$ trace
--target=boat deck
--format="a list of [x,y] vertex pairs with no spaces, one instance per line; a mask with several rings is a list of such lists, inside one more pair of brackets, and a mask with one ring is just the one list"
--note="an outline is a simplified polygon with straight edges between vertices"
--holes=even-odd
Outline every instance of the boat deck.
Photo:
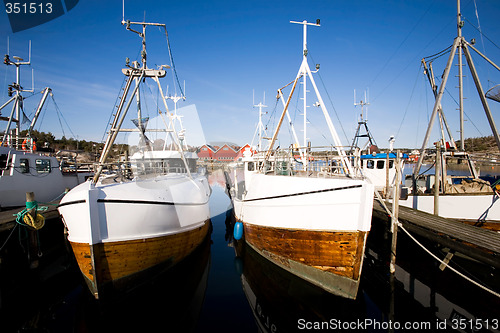
[[[500,268],[500,232],[494,231],[464,223],[457,220],[444,218],[423,212],[411,208],[399,206],[399,220],[408,231],[427,238],[449,248],[495,267]],[[378,200],[374,200],[373,215],[379,217],[388,218],[388,215],[382,205]],[[387,207],[392,211],[392,204],[386,202]]]

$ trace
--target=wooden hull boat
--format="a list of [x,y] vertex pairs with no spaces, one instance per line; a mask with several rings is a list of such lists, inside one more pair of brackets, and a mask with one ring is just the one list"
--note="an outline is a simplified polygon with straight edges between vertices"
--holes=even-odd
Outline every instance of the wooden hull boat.
[[79,266],[92,293],[98,297],[101,290],[115,286],[119,289],[127,281],[134,280],[134,276],[160,266],[167,268],[176,264],[192,252],[203,240],[207,235],[210,223],[208,201],[211,191],[205,176],[195,177],[191,180],[182,174],[171,174],[149,179],[107,184],[105,179],[95,185],[89,182],[78,186],[67,194],[60,203],[59,209],[69,233],[68,238]]
[[262,175],[252,175],[252,184],[245,186],[246,194],[244,198],[234,197],[233,201],[236,220],[242,222],[244,238],[247,244],[264,257],[292,273],[334,294],[349,298],[356,298],[359,284],[367,235],[370,229],[373,198],[373,186],[363,181],[332,178],[311,178]]

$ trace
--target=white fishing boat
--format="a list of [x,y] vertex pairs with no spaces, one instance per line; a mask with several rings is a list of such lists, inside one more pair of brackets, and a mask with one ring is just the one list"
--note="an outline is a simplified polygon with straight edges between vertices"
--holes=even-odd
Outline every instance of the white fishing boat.
[[[419,158],[412,175],[408,176],[403,185],[409,188],[410,192],[407,198],[400,199],[398,204],[444,217],[471,221],[479,225],[484,222],[489,221],[500,222],[500,212],[499,189],[491,187],[489,183],[482,180],[472,158],[465,150],[463,120],[464,111],[463,80],[463,59],[464,55],[487,118],[498,147],[500,150],[500,136],[497,130],[487,99],[498,101],[491,89],[486,94],[483,89],[471,55],[471,49],[499,71],[500,68],[478,50],[462,36],[462,29],[464,25],[460,8],[460,1],[457,1],[457,35],[451,48],[443,75],[439,87],[436,83],[432,65],[435,57],[429,60],[423,58],[422,63],[435,97],[435,101],[432,113],[422,145]],[[460,136],[461,148],[456,144],[444,113],[442,103],[447,81],[452,67],[455,56],[457,56],[458,79],[459,95],[458,101],[460,114]],[[431,173],[421,173],[422,166],[434,123],[438,116],[440,125],[440,138],[436,141],[431,153],[435,171]],[[450,171],[452,163],[466,165],[468,170],[468,176],[452,176]]]
[[[366,239],[370,229],[374,187],[365,181],[351,164],[343,148],[317,87],[307,61],[306,34],[308,26],[319,26],[319,21],[312,23],[305,21],[295,23],[302,24],[304,37],[303,60],[286,102],[282,90],[278,89],[278,95],[285,107],[267,150],[253,154],[249,152],[244,153],[242,172],[235,169],[227,174],[234,211],[237,221],[235,225],[235,239],[243,236],[247,244],[267,259],[296,275],[334,294],[349,298],[356,298],[360,278]],[[289,117],[287,108],[299,79],[303,79],[304,103],[306,107],[306,81],[311,83],[324,116],[334,143],[331,147],[322,147],[317,154],[306,143],[300,145],[297,140],[290,150],[272,150],[285,115]],[[304,126],[304,140],[306,135]]]
[[[206,237],[210,227],[208,202],[211,192],[205,172],[196,168],[197,153],[186,152],[175,128],[174,118],[169,109],[159,79],[166,75],[165,66],[155,69],[148,68],[146,64],[146,27],[155,26],[166,30],[165,24],[123,21],[127,29],[138,34],[142,39],[141,64],[134,62],[122,70],[127,79],[125,87],[100,159],[97,171],[93,179],[74,188],[62,199],[59,209],[69,233],[68,238],[80,268],[91,291],[97,297],[108,289],[129,288],[137,278],[157,270],[171,267],[191,253]],[[119,131],[139,133],[138,151],[131,156],[130,161],[106,176],[103,172],[106,161]],[[163,129],[147,129],[147,119],[142,118],[139,86],[150,79],[156,83],[163,110],[158,106],[159,117],[164,125]],[[149,130],[156,133],[163,131],[172,142],[173,150],[158,150],[154,150],[146,134]],[[139,119],[135,119],[136,129],[121,128],[123,121],[133,100],[137,102]],[[142,25],[142,32],[132,30],[131,25]]]
[[8,89],[9,100],[0,107],[0,111],[10,105],[13,106],[8,117],[0,116],[0,120],[7,122],[6,128],[2,134],[0,144],[0,205],[2,209],[10,207],[19,207],[25,205],[27,192],[35,192],[37,201],[46,202],[52,201],[60,198],[66,190],[84,182],[92,174],[89,172],[80,172],[75,168],[64,168],[61,162],[52,154],[40,144],[38,148],[32,133],[36,123],[49,95],[52,95],[52,91],[48,86],[41,91],[42,95],[28,129],[26,138],[21,136],[21,125],[26,117],[24,113],[24,92],[34,93],[33,89],[25,89],[21,86],[20,77],[21,66],[27,66],[31,65],[31,60],[25,61],[21,57],[5,55],[4,62],[7,66],[16,66],[16,81]]

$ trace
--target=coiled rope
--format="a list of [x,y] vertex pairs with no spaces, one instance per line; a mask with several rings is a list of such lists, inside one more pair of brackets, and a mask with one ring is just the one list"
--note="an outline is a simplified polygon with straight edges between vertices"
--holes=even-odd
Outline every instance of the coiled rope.
[[[37,201],[33,201],[31,202],[26,202],[26,208],[20,212],[16,214],[16,223],[33,228],[35,230],[40,230],[45,224],[45,219],[42,215],[37,213],[39,211],[45,211],[48,207],[45,206],[39,207]],[[30,213],[34,209],[36,213],[34,218]]]

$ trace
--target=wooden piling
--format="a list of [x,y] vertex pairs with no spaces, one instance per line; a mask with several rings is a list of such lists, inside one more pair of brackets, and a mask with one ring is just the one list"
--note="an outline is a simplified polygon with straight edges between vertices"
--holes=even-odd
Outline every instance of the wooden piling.
[[440,142],[436,144],[436,150],[435,167],[434,188],[434,215],[438,216],[439,214],[439,197],[440,185],[439,187],[440,182],[441,160],[441,151]]
[[398,219],[399,213],[399,198],[400,194],[399,194],[401,174],[400,165],[400,154],[398,150],[396,153],[396,178],[394,183],[393,196],[393,208],[391,229],[392,233],[391,251],[390,272],[391,274],[395,274],[396,253],[397,243]]
[[[31,228],[28,228],[28,235],[29,243],[28,256],[29,264],[31,269],[35,269],[39,266],[38,255],[38,238],[37,231]],[[33,219],[35,222],[37,215],[37,206],[32,204],[36,202],[34,192],[26,192],[26,207],[30,207],[27,212]]]

